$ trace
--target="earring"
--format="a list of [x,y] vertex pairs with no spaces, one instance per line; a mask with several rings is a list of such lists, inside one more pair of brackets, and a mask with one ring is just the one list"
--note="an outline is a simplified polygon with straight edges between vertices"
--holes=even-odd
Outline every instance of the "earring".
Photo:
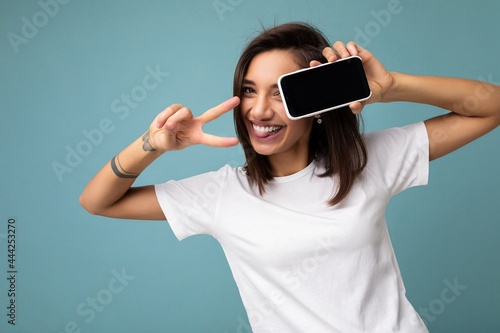
[[322,122],[321,116],[317,116],[316,119],[317,123],[319,124],[323,123]]

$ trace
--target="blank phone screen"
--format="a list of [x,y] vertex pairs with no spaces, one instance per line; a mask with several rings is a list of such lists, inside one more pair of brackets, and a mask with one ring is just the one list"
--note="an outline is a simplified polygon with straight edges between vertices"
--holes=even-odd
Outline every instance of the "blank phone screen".
[[341,61],[320,65],[316,67],[296,72],[283,76],[280,80],[280,84],[283,94],[283,98],[289,113],[293,117],[299,117],[335,108],[355,101],[364,99],[370,97],[370,90],[360,57],[353,57]]

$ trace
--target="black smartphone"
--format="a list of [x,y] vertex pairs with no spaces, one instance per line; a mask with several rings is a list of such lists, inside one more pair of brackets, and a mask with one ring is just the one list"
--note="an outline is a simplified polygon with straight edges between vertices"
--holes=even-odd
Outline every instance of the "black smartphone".
[[283,75],[278,79],[278,84],[287,115],[291,119],[299,119],[343,107],[357,101],[363,101],[368,99],[371,95],[371,93],[364,70],[361,58],[357,56],[344,58],[332,63],[327,63],[312,67],[303,69]]

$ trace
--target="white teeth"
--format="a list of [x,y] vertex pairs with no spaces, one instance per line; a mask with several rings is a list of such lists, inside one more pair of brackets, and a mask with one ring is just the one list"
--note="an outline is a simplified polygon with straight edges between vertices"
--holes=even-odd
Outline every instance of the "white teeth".
[[253,124],[253,127],[255,131],[263,133],[271,133],[276,131],[280,129],[281,129],[282,126],[260,126]]

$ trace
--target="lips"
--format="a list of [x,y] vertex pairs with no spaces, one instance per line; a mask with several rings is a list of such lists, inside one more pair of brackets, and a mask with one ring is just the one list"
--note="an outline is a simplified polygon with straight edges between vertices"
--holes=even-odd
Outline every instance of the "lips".
[[254,123],[252,123],[252,127],[254,136],[258,138],[268,138],[276,136],[285,126],[273,125],[258,125]]

